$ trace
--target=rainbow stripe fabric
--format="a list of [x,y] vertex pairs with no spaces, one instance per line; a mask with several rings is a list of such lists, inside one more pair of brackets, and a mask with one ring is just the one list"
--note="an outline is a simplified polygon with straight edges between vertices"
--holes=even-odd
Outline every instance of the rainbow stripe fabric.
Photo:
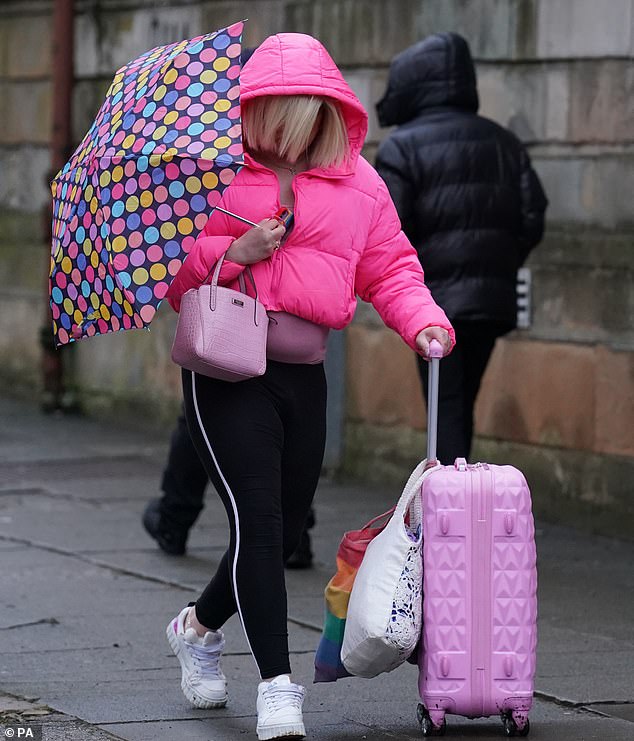
[[[332,682],[351,675],[342,664],[340,654],[343,641],[349,599],[357,573],[368,545],[384,528],[393,510],[375,518],[359,530],[349,531],[344,534],[338,549],[336,559],[337,571],[328,583],[324,591],[325,599],[325,615],[323,632],[315,656],[314,682]],[[373,527],[376,523],[385,518],[384,522],[380,525]]]

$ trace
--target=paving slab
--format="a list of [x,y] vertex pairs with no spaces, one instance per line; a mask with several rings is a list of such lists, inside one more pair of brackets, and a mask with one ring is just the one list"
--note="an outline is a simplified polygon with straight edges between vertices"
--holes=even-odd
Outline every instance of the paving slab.
[[[226,515],[210,486],[204,510],[190,537],[187,557],[165,556],[143,530],[139,518],[147,500],[158,493],[166,441],[86,420],[44,417],[26,403],[0,400],[0,691],[41,703],[52,712],[38,720],[46,738],[69,741],[114,738],[144,741],[255,739],[255,667],[236,616],[226,625],[227,649],[224,665],[230,684],[230,701],[227,709],[203,711],[190,708],[180,692],[180,669],[164,638],[165,624],[208,582],[227,544]],[[634,545],[539,523],[537,537],[539,560],[539,640],[536,705],[531,715],[531,737],[548,741],[632,740],[634,689]],[[344,530],[357,528],[394,503],[398,490],[322,480],[316,499],[317,524],[313,532],[315,569],[287,573],[291,658],[296,678],[308,687],[305,716],[310,738],[331,741],[420,739],[415,713],[418,701],[416,668],[407,665],[373,680],[348,679],[332,684],[312,685],[314,653],[323,619],[323,588],[334,571],[336,548]],[[500,739],[502,732],[500,721],[448,718],[451,738]]]

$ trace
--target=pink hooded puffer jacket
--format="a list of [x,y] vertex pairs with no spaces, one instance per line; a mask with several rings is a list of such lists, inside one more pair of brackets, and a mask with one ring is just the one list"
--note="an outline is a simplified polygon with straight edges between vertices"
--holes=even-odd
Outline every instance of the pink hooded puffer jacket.
[[[287,33],[270,36],[256,50],[241,74],[241,102],[262,95],[304,94],[331,97],[340,103],[349,134],[350,154],[343,166],[311,169],[294,177],[294,227],[280,248],[269,258],[251,266],[259,297],[267,310],[287,312],[336,330],[344,327],[353,319],[357,295],[374,305],[386,325],[396,331],[414,350],[417,333],[429,326],[443,326],[455,340],[452,326],[424,284],[423,273],[415,251],[401,230],[399,219],[384,182],[360,154],[367,131],[367,114],[321,43],[308,35]],[[167,299],[178,312],[182,294],[202,283],[221,254],[250,226],[215,210],[169,288]],[[256,162],[245,152],[245,164],[224,193],[219,205],[256,223],[271,216],[280,206],[278,181],[274,172]],[[221,284],[237,287],[237,277],[245,266],[225,261],[220,278]]]

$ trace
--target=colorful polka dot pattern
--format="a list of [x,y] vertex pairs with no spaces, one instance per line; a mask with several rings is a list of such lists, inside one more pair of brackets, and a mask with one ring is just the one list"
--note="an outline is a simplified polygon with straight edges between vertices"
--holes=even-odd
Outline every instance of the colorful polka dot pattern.
[[92,127],[52,185],[54,203],[50,287],[54,334],[58,345],[97,334],[147,326],[206,220],[240,167],[242,153],[239,96],[239,81],[242,22],[214,33],[151,50],[118,71]]

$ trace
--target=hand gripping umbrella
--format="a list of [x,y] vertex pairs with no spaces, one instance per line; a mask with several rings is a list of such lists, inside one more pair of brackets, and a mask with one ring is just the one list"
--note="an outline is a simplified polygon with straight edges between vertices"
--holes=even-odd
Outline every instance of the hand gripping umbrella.
[[58,345],[93,335],[148,326],[175,275],[204,224],[242,164],[242,149],[239,99],[240,45],[243,22],[213,33],[150,50],[118,70],[91,129],[51,185],[54,202],[50,287],[54,337]]

